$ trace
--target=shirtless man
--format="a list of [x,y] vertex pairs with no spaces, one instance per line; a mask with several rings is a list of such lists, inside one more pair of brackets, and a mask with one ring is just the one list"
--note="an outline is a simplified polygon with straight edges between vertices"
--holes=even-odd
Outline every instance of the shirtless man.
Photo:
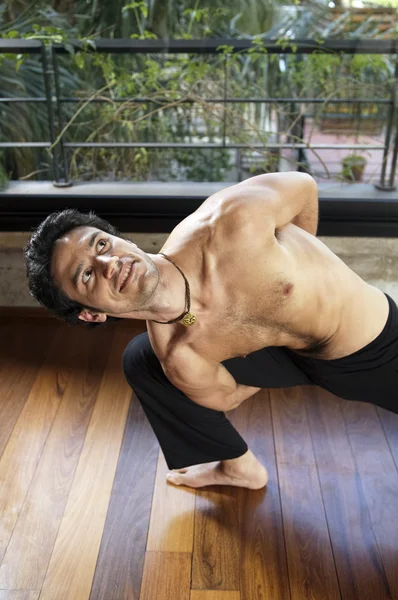
[[[45,306],[70,322],[103,323],[109,317],[147,320],[147,333],[131,341],[123,358],[126,377],[142,403],[172,471],[168,476],[169,482],[197,487],[214,483],[260,488],[267,483],[266,471],[227,420],[225,414],[262,388],[316,383],[345,398],[372,402],[398,412],[398,326],[397,307],[391,299],[355,274],[315,236],[318,222],[317,185],[312,177],[301,172],[259,175],[214,194],[174,229],[158,255],[144,253],[131,241],[112,235],[113,228],[100,220],[80,221],[72,211],[50,215],[33,234],[25,255],[31,292]],[[188,312],[186,325],[180,319]]]

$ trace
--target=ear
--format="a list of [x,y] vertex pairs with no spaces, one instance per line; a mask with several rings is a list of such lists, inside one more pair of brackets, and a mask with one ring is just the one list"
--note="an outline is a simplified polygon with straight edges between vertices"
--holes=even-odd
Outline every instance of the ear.
[[108,316],[104,313],[94,313],[86,309],[83,309],[78,316],[79,319],[86,322],[93,322],[102,323],[106,321]]

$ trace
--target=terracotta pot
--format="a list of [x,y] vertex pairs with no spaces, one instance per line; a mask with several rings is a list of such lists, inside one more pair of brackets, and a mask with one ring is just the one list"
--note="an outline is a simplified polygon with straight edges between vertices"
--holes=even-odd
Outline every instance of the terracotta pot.
[[366,161],[365,157],[352,155],[346,157],[342,159],[343,172],[343,176],[345,180],[352,181],[362,181],[364,170],[366,166]]

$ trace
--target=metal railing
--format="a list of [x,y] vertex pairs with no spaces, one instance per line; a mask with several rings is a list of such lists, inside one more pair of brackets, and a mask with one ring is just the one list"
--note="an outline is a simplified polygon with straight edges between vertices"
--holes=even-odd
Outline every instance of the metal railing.
[[[382,191],[394,190],[398,153],[398,40],[324,40],[316,42],[311,40],[294,40],[290,46],[281,47],[278,43],[265,40],[263,46],[268,54],[309,54],[318,51],[347,54],[382,54],[395,55],[395,71],[389,98],[327,98],[276,98],[262,97],[240,98],[227,96],[227,86],[224,86],[224,96],[220,98],[204,98],[204,102],[215,103],[314,104],[320,103],[369,104],[388,105],[384,144],[311,144],[311,149],[383,150],[383,155],[380,180],[375,186]],[[63,97],[60,90],[57,54],[68,53],[63,44],[44,45],[41,41],[17,39],[0,40],[0,53],[41,54],[45,97],[24,97],[0,98],[0,103],[46,103],[50,140],[38,142],[0,142],[0,148],[53,148],[52,163],[54,185],[60,187],[71,185],[68,175],[67,149],[86,148],[188,148],[231,149],[247,148],[247,144],[227,143],[225,129],[220,143],[119,142],[66,142],[61,134],[64,119],[62,107],[64,103],[81,102],[89,99]],[[213,39],[205,40],[171,40],[167,42],[156,40],[97,40],[93,51],[118,54],[149,53],[178,53],[215,54],[220,53],[220,47],[228,46],[232,52],[241,52],[254,47],[250,40]],[[271,142],[266,144],[267,150],[298,149],[300,164],[308,163],[304,152],[310,144],[302,143],[281,143]],[[147,102],[148,98],[112,98],[112,102]],[[298,124],[299,137],[303,140],[304,122],[303,116]],[[250,143],[250,148],[264,149],[264,144]],[[77,48],[82,48],[82,42],[71,42]],[[99,97],[90,102],[107,102]],[[388,160],[391,151],[390,171],[388,176]],[[195,100],[183,99],[188,103]]]

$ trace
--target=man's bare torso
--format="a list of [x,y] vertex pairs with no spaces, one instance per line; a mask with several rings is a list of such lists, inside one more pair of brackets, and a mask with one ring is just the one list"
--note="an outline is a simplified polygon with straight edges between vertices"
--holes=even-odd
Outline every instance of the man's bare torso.
[[182,269],[190,284],[192,301],[191,310],[199,320],[189,329],[179,324],[165,325],[148,322],[148,330],[154,350],[163,363],[175,348],[189,345],[198,354],[217,362],[238,356],[244,356],[266,346],[285,346],[300,353],[326,359],[340,358],[356,351],[374,339],[382,329],[387,319],[388,309],[387,299],[381,291],[366,283],[352,271],[317,238],[291,223],[271,232],[258,217],[255,206],[242,206],[219,193],[208,199],[202,206],[174,229],[162,249]]

